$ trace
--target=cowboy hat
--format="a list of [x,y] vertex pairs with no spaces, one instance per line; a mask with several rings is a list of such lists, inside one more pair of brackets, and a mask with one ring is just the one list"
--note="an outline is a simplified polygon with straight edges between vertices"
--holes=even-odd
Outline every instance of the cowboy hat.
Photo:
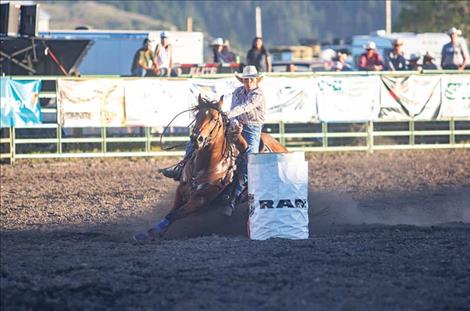
[[235,72],[235,77],[241,82],[243,82],[244,79],[257,79],[258,81],[259,82],[263,77],[257,70],[255,66],[249,65],[251,66],[245,66],[241,75],[236,73]]
[[364,44],[364,49],[368,50],[369,49],[376,50],[376,46],[375,42],[369,41],[371,42],[368,42],[365,46]]
[[458,36],[462,35],[462,31],[461,30],[454,27],[452,27],[452,28],[448,30],[447,34],[450,35],[456,33]]
[[223,39],[219,37],[220,38],[215,38],[217,39],[213,40],[211,45],[213,46],[217,46],[225,44],[224,43]]

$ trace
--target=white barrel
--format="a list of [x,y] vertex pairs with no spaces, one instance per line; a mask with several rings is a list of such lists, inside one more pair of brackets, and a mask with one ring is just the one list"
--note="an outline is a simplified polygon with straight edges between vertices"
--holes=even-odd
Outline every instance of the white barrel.
[[273,238],[300,239],[307,239],[309,234],[308,229],[308,165],[303,152],[291,152],[287,153],[262,153],[250,154],[248,160],[249,222],[249,239],[262,240]]

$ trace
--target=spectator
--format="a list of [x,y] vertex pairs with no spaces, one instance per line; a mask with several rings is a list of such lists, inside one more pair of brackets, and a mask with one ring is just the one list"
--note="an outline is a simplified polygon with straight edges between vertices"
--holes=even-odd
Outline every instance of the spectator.
[[364,53],[360,55],[358,66],[359,70],[366,71],[379,71],[383,70],[383,64],[382,57],[376,51],[376,44],[373,42],[368,42],[365,46],[365,51]]
[[461,34],[461,30],[452,27],[447,33],[450,37],[451,41],[443,46],[441,53],[441,67],[444,69],[464,70],[467,64],[469,64],[469,54],[467,46],[464,40],[459,38]]
[[229,40],[224,40],[223,43],[222,51],[221,52],[224,62],[228,63],[232,63],[236,62],[237,57],[233,51],[231,49]]
[[172,52],[172,46],[169,42],[169,35],[165,32],[160,33],[160,43],[156,47],[154,55],[154,71],[157,76],[177,76],[177,73],[173,67]]
[[265,48],[261,37],[255,37],[253,40],[251,49],[248,52],[246,58],[246,65],[251,65],[256,67],[259,72],[272,72],[272,66],[270,56],[268,52]]
[[295,64],[288,64],[286,67],[286,72],[296,72],[297,70],[297,68]]
[[426,53],[423,57],[423,62],[422,69],[429,70],[434,70],[438,69],[436,64],[433,62],[435,58],[428,52],[426,52]]
[[421,57],[419,54],[412,53],[414,54],[411,54],[409,59],[408,61],[408,65],[407,69],[413,71],[420,71],[422,70],[422,66],[418,64],[419,61]]
[[131,71],[133,76],[143,77],[149,74],[153,66],[154,57],[150,47],[150,41],[147,37],[143,42],[143,46],[136,52],[133,59]]
[[220,63],[218,64],[226,63],[223,53],[222,53],[224,42],[222,38],[217,38],[211,43],[213,54],[213,63]]
[[385,52],[384,61],[385,69],[391,71],[399,71],[406,70],[407,68],[406,64],[406,60],[403,54],[402,48],[403,44],[403,40],[399,39],[395,39],[393,42],[393,47],[392,49]]
[[345,53],[338,52],[334,63],[331,69],[333,71],[339,72],[340,71],[352,71],[352,69],[350,65],[346,63],[346,60],[348,55]]

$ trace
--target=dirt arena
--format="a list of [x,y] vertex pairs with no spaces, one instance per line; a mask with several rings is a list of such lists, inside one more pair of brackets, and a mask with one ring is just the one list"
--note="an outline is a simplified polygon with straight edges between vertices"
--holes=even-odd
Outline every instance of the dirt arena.
[[244,236],[247,207],[242,205],[232,217],[225,217],[218,211],[209,211],[175,223],[162,243],[137,244],[130,239],[133,233],[148,226],[170,207],[175,183],[160,176],[156,171],[177,159],[113,159],[20,161],[16,166],[1,165],[1,310],[111,309],[116,310],[374,310],[468,310],[470,301],[470,150],[442,150],[363,153],[326,153],[309,155],[310,187],[310,239],[297,241],[285,240],[250,241]]

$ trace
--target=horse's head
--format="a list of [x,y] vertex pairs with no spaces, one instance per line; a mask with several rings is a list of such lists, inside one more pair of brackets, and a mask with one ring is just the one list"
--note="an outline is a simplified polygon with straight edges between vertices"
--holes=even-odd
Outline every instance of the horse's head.
[[219,101],[212,101],[203,98],[199,94],[198,100],[198,104],[195,108],[196,112],[195,123],[191,137],[197,149],[201,149],[210,144],[213,143],[216,138],[220,138],[224,131],[224,126],[225,118],[222,111],[223,97],[221,97]]

